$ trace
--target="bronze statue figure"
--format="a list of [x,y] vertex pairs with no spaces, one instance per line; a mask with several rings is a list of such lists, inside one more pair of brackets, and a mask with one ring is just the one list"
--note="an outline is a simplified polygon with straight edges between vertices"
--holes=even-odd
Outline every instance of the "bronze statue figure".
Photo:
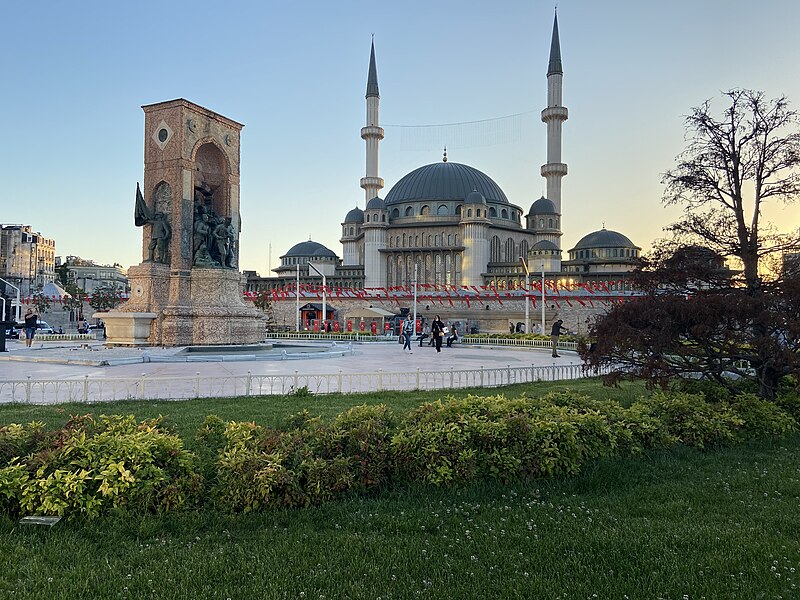
[[157,262],[163,264],[169,264],[169,242],[171,238],[172,231],[168,221],[167,217],[164,213],[151,211],[147,206],[137,181],[136,198],[134,216],[135,226],[142,226],[146,224],[151,224],[151,239],[149,246],[148,262]]

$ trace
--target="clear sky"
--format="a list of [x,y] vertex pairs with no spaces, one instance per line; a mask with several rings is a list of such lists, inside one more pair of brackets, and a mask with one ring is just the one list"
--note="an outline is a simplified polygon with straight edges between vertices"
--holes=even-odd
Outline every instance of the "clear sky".
[[[375,35],[382,124],[413,125],[473,121],[541,110],[546,104],[546,72],[554,3],[535,0],[358,1],[214,1],[65,2],[46,0],[39,2],[8,2],[3,9],[1,108],[5,141],[0,150],[4,186],[0,222],[29,224],[57,242],[56,252],[127,266],[141,261],[141,233],[132,219],[135,187],[143,172],[143,105],[182,97],[245,124],[241,149],[241,268],[266,272],[270,242],[273,268],[292,245],[311,237],[341,255],[340,224],[349,208],[366,204],[358,181],[365,173],[365,149],[359,133],[364,121],[370,34]],[[678,212],[662,208],[660,177],[684,146],[683,117],[691,108],[733,86],[764,90],[771,98],[784,93],[800,109],[799,45],[800,3],[796,0],[676,0],[668,2],[617,0],[561,0],[558,7],[568,120],[564,125],[563,158],[570,170],[563,182],[563,249],[605,224],[646,249]],[[534,113],[520,133],[492,146],[449,149],[449,160],[477,167],[499,183],[511,202],[527,210],[546,188],[538,170],[545,161],[545,127]],[[380,176],[387,181],[382,196],[408,171],[442,159],[438,142],[423,150],[410,150],[396,127],[388,127],[380,152]],[[773,208],[767,213],[784,231],[800,226],[800,205]]]

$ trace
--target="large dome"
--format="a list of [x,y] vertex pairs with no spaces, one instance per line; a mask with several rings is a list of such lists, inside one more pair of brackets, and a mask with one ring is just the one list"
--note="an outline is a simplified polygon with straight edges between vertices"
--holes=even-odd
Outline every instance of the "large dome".
[[328,248],[317,242],[309,240],[297,244],[290,248],[282,258],[287,257],[329,257],[336,258],[336,254]]
[[639,248],[628,238],[622,234],[611,230],[601,229],[601,230],[593,232],[585,236],[578,241],[573,250],[600,248]]
[[480,193],[489,202],[509,204],[508,200],[502,190],[490,177],[478,170],[463,164],[448,162],[438,162],[418,168],[400,179],[386,195],[385,204],[388,205],[411,201],[428,200],[453,200],[462,201],[474,190]]

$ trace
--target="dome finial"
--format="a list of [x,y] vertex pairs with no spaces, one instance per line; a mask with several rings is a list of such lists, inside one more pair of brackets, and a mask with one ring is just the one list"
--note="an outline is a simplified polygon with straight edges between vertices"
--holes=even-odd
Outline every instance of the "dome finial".
[[443,150],[443,162],[447,163],[447,154],[446,145]]
[[604,220],[602,223],[602,229],[604,230],[606,229]]

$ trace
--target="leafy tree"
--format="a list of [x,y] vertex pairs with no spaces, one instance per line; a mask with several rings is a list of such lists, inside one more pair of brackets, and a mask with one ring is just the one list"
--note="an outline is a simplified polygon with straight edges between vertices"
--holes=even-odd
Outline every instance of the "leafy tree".
[[32,303],[39,313],[41,314],[48,310],[51,304],[51,300],[40,291],[35,293],[32,297]]
[[87,300],[88,296],[84,290],[73,283],[68,283],[65,287],[65,291],[70,295],[64,297],[62,301],[62,306],[63,310],[72,312],[74,318],[78,320],[83,318],[83,303]]
[[266,318],[266,325],[269,327],[274,323],[274,316],[272,302],[272,292],[265,290],[259,290],[256,294],[253,300],[253,303],[256,308],[263,312]]
[[62,288],[66,289],[69,284],[69,265],[65,263],[55,268],[55,270],[59,283]]
[[609,383],[631,377],[644,377],[650,384],[666,386],[675,376],[703,376],[732,388],[732,376],[755,379],[761,397],[774,398],[783,375],[800,375],[800,283],[797,278],[784,277],[775,260],[784,253],[800,248],[798,235],[782,234],[761,220],[763,208],[768,201],[793,202],[800,193],[800,120],[784,97],[768,100],[762,92],[736,89],[723,94],[730,104],[717,119],[708,100],[686,117],[688,148],[678,157],[676,167],[663,175],[665,205],[682,205],[685,211],[681,219],[667,228],[673,237],[659,242],[632,277],[644,295],[616,307],[595,322],[591,332],[595,343],[581,351],[588,369],[605,373]]
[[90,305],[96,310],[100,311],[107,310],[111,310],[117,307],[122,301],[120,290],[112,286],[107,286],[98,286],[88,301]]

